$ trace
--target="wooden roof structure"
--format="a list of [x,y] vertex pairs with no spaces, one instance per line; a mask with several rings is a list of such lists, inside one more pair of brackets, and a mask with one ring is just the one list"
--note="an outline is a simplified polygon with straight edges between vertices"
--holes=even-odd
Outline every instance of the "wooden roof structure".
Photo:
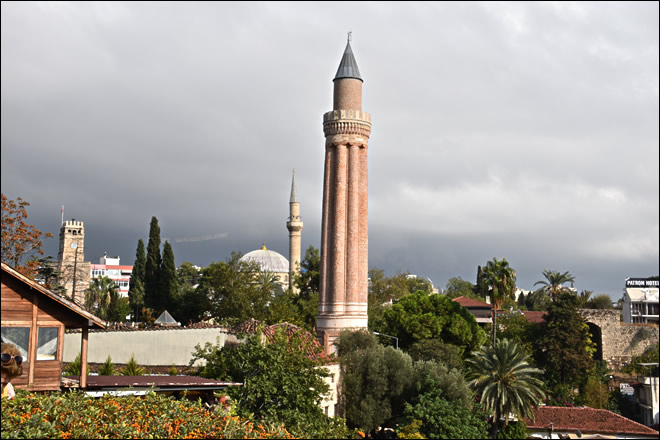
[[[87,366],[87,352],[88,330],[92,328],[102,329],[106,328],[106,323],[74,302],[48,289],[2,262],[1,291],[1,321],[3,342],[19,342],[19,349],[27,355],[23,368],[23,375],[11,381],[18,388],[25,388],[36,391],[59,390],[61,385],[62,358],[64,337],[64,330],[68,328],[81,328],[83,333],[81,340],[81,365],[84,374]],[[85,374],[80,387],[86,387],[86,375]]]

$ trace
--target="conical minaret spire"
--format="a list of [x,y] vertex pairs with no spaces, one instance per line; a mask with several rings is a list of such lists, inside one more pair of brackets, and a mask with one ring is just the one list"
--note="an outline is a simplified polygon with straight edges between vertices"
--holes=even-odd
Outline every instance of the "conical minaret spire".
[[353,78],[358,80],[363,81],[360,74],[358,66],[353,54],[350,44],[350,32],[347,43],[347,44],[337,72],[333,81],[340,79],[347,78]]
[[289,205],[290,215],[287,224],[287,228],[289,231],[289,286],[294,293],[298,293],[298,289],[294,286],[293,281],[296,274],[300,271],[301,249],[301,231],[303,227],[303,223],[300,219],[300,207],[296,197],[295,174],[295,170],[293,170],[291,190]]
[[371,129],[371,116],[362,110],[362,79],[350,45],[350,36],[334,80],[333,110],[323,115],[323,128],[325,136],[325,160],[323,194],[319,312],[317,319],[317,332],[327,354],[334,352],[334,341],[341,330],[367,328],[368,322],[367,310],[368,274],[368,168],[367,163],[368,142]]

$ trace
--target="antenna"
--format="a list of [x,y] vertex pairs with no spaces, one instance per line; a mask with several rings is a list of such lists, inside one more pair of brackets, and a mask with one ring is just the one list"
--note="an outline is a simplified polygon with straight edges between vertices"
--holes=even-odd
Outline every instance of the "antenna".
[[348,33],[348,41],[350,44],[352,36],[352,32],[350,30]]

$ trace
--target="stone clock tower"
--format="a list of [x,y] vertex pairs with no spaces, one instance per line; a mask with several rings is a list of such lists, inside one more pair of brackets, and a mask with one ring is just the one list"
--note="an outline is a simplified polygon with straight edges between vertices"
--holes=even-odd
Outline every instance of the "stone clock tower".
[[84,262],[84,238],[85,234],[83,221],[72,220],[63,222],[60,231],[59,239],[58,268],[61,274],[62,282],[66,289],[66,295],[79,305],[84,305],[85,291],[89,286],[91,265],[89,261]]
[[367,306],[368,300],[368,141],[371,130],[371,116],[362,110],[362,79],[351,48],[350,36],[334,80],[333,110],[323,114],[323,129],[325,136],[325,161],[323,191],[319,312],[317,319],[317,332],[327,354],[335,351],[334,342],[341,330],[367,328],[368,324]]

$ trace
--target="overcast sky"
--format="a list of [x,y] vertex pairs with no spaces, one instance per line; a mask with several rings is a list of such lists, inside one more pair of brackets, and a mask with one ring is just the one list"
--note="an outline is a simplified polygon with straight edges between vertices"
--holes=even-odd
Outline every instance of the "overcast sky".
[[229,258],[231,251],[248,252],[265,245],[288,258],[288,204],[293,168],[304,226],[301,245],[319,247],[324,151],[322,114],[332,109],[332,82],[351,31],[353,51],[363,79],[363,110],[373,115],[369,148],[369,265],[391,275],[401,270],[429,278],[441,289],[452,276],[475,282],[477,267],[494,258],[506,258],[518,274],[517,286],[530,290],[546,269],[572,273],[576,287],[621,298],[626,277],[646,277],[659,274],[659,49],[658,2],[514,3],[227,3],[1,2],[1,186],[5,197],[29,201],[29,222],[56,237],[45,241],[46,254],[57,257],[62,204],[65,218],[85,221],[85,259],[96,263],[105,252],[132,266],[138,239],[147,242],[150,218],[158,217],[162,236],[173,244],[177,265],[187,260],[202,266]]

